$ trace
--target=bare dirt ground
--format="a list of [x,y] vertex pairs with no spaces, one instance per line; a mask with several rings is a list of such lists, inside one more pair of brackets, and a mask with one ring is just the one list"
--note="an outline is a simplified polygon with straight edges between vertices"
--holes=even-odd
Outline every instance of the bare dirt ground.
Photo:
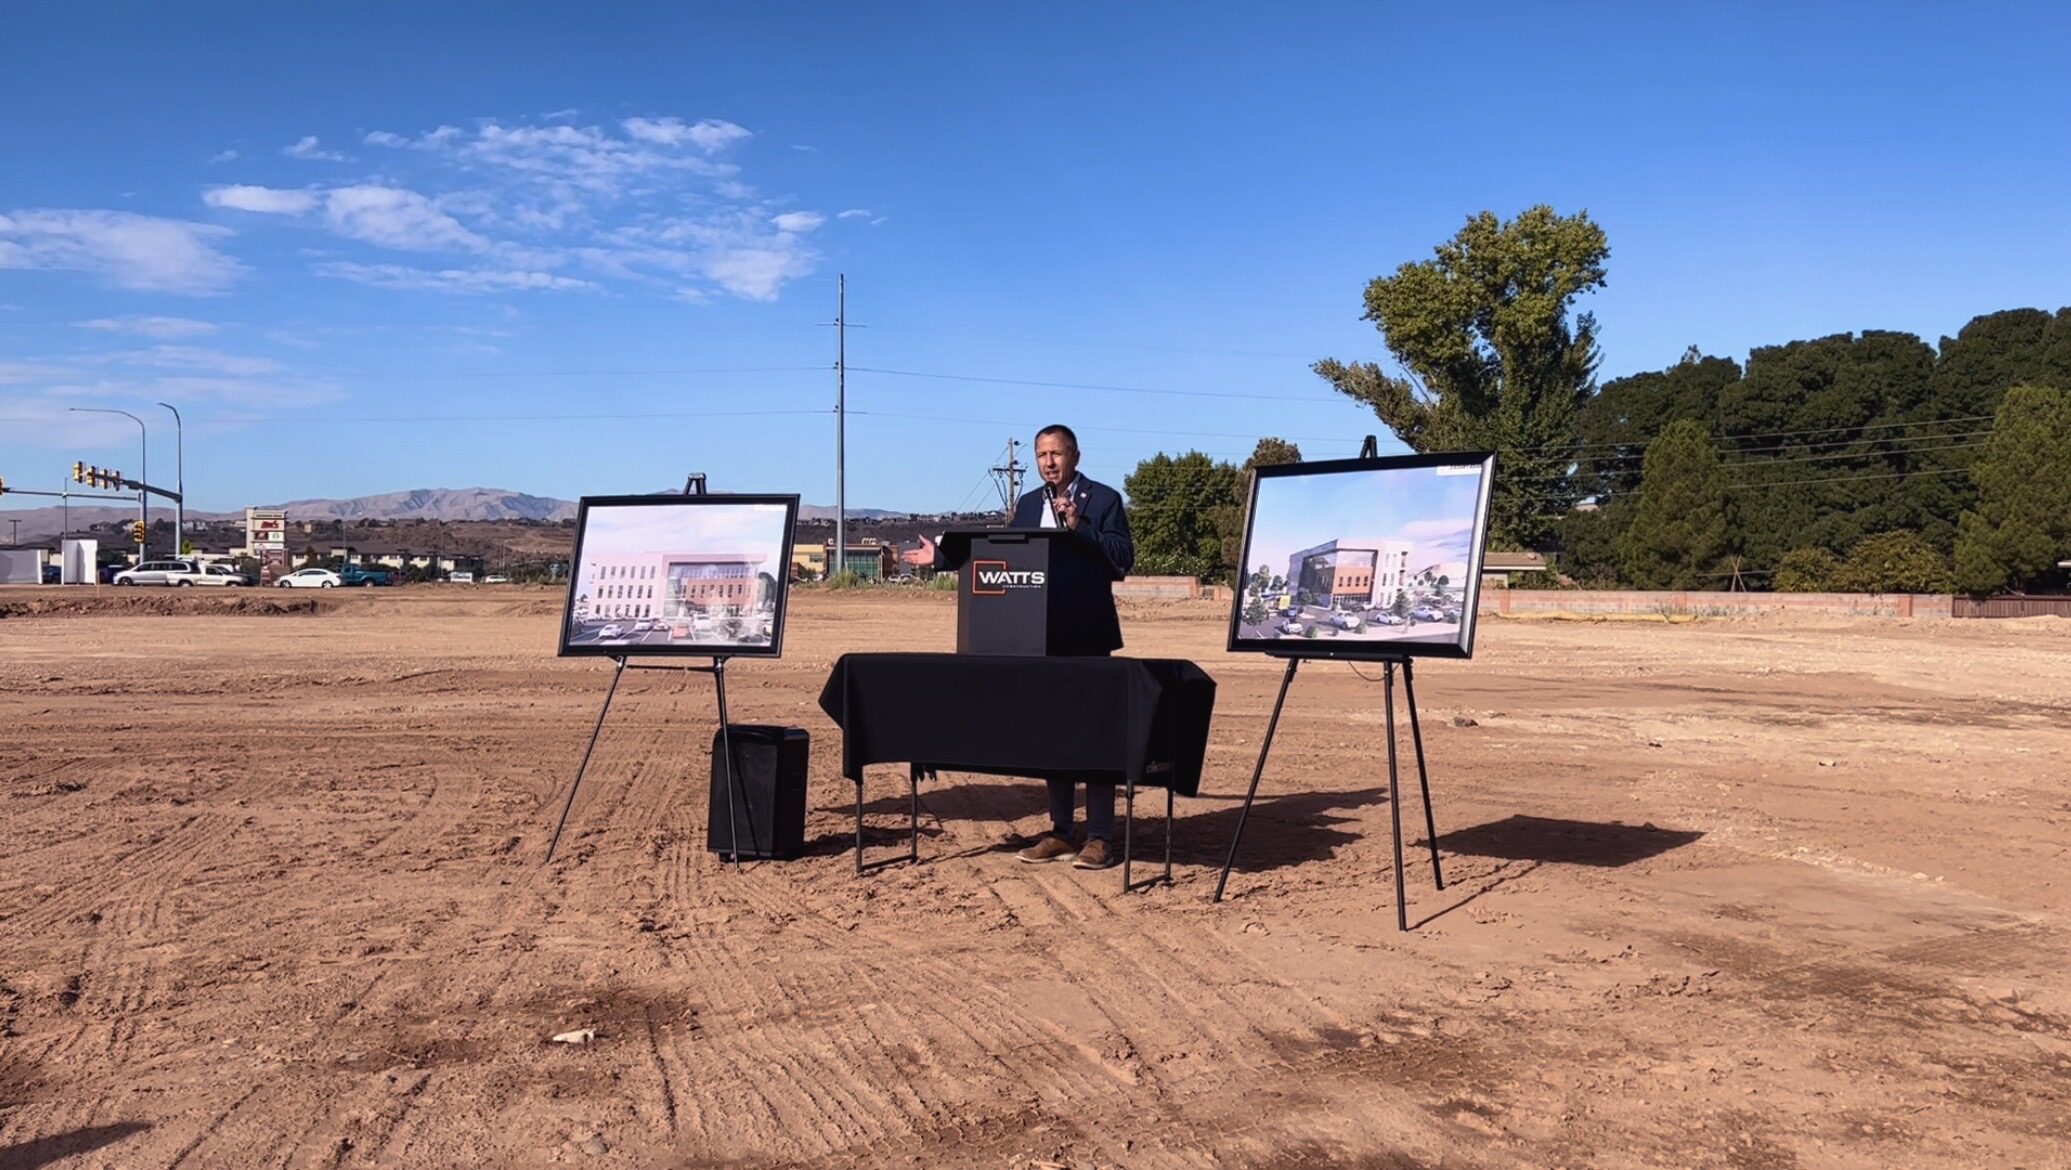
[[[1130,653],[1195,658],[1221,684],[1205,795],[1179,803],[1176,887],[1123,896],[1116,874],[1019,865],[1005,850],[1043,822],[1037,785],[953,775],[926,789],[922,864],[855,878],[835,731],[814,705],[831,660],[846,649],[945,648],[954,639],[951,597],[802,594],[782,660],[734,668],[735,719],[803,725],[814,735],[809,859],[727,871],[703,847],[710,680],[664,673],[629,674],[556,862],[539,861],[607,681],[606,665],[551,658],[557,599],[540,591],[432,588],[333,595],[298,613],[211,597],[38,609],[35,591],[0,591],[0,1167],[1069,1166],[1178,1167],[2043,1167],[2071,1165],[2071,622],[1754,622],[1663,625],[1486,622],[1475,662],[1428,664],[1418,673],[1448,887],[1434,891],[1412,792],[1409,935],[1395,932],[1378,688],[1341,665],[1313,665],[1298,680],[1228,901],[1208,899],[1267,716],[1279,664],[1221,653],[1222,608],[1188,603],[1126,609]],[[904,822],[903,770],[880,768],[869,787],[883,854]],[[581,1027],[599,1038],[579,1048],[546,1039]]]

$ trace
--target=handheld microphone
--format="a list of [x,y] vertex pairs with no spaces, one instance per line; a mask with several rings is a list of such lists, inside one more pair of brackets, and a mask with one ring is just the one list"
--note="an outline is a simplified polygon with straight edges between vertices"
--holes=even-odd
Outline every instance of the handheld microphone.
[[1069,485],[1058,485],[1053,487],[1049,494],[1049,501],[1054,524],[1059,529],[1067,528],[1061,502],[1068,498]]

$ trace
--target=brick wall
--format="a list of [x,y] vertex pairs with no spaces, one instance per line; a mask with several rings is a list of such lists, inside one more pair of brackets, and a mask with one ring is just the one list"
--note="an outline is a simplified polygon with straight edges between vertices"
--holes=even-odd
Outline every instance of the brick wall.
[[1655,615],[1666,613],[1796,613],[1888,617],[1951,618],[1953,601],[1949,595],[1903,594],[1617,591],[1483,589],[1480,598],[1480,612],[1496,614]]

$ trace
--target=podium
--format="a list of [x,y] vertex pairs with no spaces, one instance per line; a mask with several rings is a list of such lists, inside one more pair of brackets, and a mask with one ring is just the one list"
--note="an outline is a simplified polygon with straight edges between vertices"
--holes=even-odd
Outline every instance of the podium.
[[1111,585],[1121,575],[1096,543],[1069,531],[1054,529],[972,529],[947,532],[939,543],[943,567],[958,571],[957,653],[1015,656],[1084,656],[1109,654],[1123,645]]

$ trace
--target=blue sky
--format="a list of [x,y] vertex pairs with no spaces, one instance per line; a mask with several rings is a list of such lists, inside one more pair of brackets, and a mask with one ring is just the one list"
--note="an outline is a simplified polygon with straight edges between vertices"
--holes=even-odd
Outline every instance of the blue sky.
[[1428,253],[1476,210],[1587,209],[1610,237],[1609,287],[1585,302],[1601,321],[1606,376],[1665,366],[1688,345],[1740,358],[1750,346],[1863,328],[1909,329],[1934,340],[1987,310],[2071,304],[2071,156],[2060,146],[2071,119],[2071,20],[2055,5],[1479,5],[752,5],[585,10],[539,5],[289,6],[129,4],[16,6],[0,96],[0,478],[54,491],[73,458],[136,471],[136,426],[67,412],[75,404],[129,409],[148,420],[154,480],[173,464],[170,401],[185,414],[189,490],[201,509],[422,487],[496,486],[562,497],[663,488],[700,469],[721,489],[833,496],[834,275],[849,276],[850,505],[929,510],[978,505],[1007,438],[1059,420],[1081,432],[1087,474],[1114,484],[1149,453],[1195,448],[1238,459],[1265,433],[1294,438],[1310,456],[1345,456],[1378,423],[1307,372],[1316,357],[1377,358],[1380,338],[1359,316],[1365,281]]

